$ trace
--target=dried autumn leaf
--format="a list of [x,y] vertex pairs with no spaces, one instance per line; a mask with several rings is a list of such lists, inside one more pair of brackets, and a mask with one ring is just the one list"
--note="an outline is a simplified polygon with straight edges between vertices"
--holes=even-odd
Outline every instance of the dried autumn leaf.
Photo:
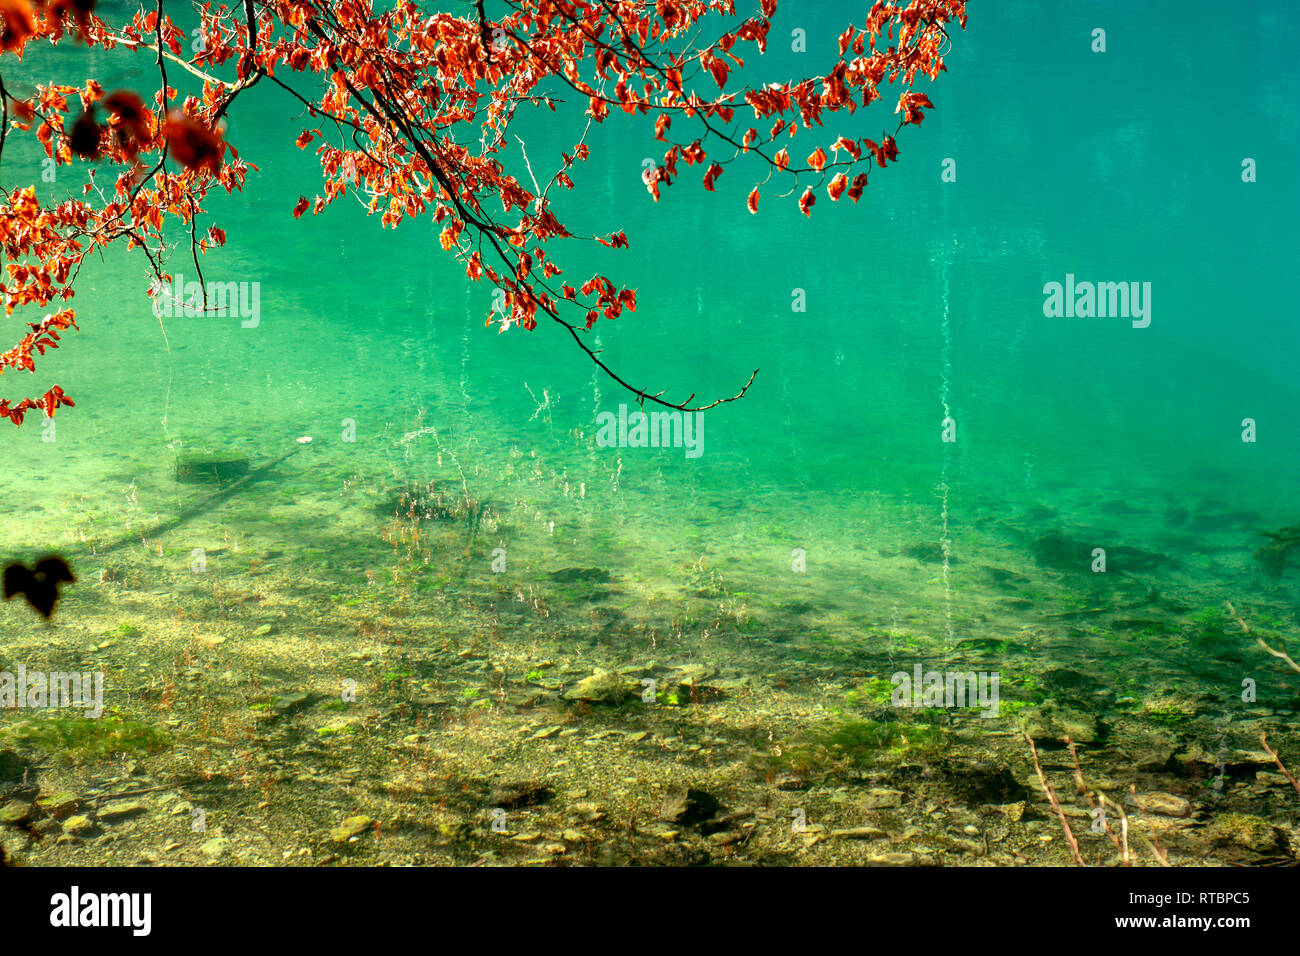
[[225,147],[221,137],[199,121],[179,110],[168,112],[163,132],[166,139],[169,153],[177,162],[191,170],[206,170],[214,175],[219,172]]
[[899,111],[904,113],[904,123],[920,124],[924,117],[923,108],[933,108],[933,104],[924,93],[909,90],[902,93],[895,111],[896,115]]
[[120,90],[105,96],[101,102],[116,122],[123,138],[124,145],[130,154],[147,146],[151,138],[149,123],[150,113],[139,96],[134,92],[127,90]]
[[89,26],[89,18],[96,6],[96,0],[49,0],[48,9],[53,19],[61,25],[67,15],[75,20],[83,35]]
[[799,208],[805,215],[810,217],[810,209],[816,203],[816,198],[811,187],[808,187],[805,192],[801,197],[799,201]]
[[855,178],[852,185],[848,191],[849,197],[856,203],[860,198],[868,182],[868,176],[864,173],[859,173]]
[[0,50],[20,50],[28,37],[34,33],[36,29],[31,5],[25,0],[0,0],[0,22],[3,26],[3,35],[0,39]]
[[751,214],[756,214],[758,210],[759,192],[756,186],[752,190],[747,199],[747,208]]
[[95,159],[99,154],[99,146],[101,138],[102,129],[91,112],[87,111],[81,114],[75,122],[69,135],[69,146],[73,153],[84,159]]
[[729,73],[729,68],[726,62],[719,58],[713,58],[709,64],[709,68],[715,81],[720,89],[724,88],[727,77]]
[[714,191],[714,184],[717,177],[722,174],[723,170],[719,163],[714,162],[709,167],[703,180],[703,184],[706,190],[710,191]]
[[834,150],[844,150],[850,154],[854,160],[861,159],[862,151],[856,142],[841,135],[834,145]]
[[28,101],[11,98],[10,102],[12,110],[17,118],[15,121],[15,126],[20,129],[26,130],[30,128],[30,123],[35,117],[35,110],[31,102]]

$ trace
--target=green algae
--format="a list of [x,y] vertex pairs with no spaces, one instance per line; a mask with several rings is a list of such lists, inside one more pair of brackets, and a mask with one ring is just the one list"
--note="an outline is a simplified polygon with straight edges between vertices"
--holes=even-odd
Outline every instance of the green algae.
[[0,733],[4,739],[76,763],[122,756],[141,756],[162,751],[172,746],[172,739],[169,733],[153,725],[113,715],[105,715],[99,718],[48,717],[23,721]]
[[766,755],[755,762],[758,768],[768,772],[791,772],[814,776],[828,776],[848,770],[861,770],[914,753],[928,753],[940,742],[942,735],[938,727],[920,722],[910,723],[852,719],[843,719],[814,728],[782,747],[779,754]]

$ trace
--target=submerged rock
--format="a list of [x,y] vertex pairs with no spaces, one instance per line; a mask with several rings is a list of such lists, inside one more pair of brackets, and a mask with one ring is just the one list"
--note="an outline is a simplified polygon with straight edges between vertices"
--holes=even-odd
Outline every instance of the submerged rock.
[[30,802],[19,800],[14,800],[0,807],[0,824],[19,826],[31,818],[32,806]]
[[[939,542],[918,542],[901,548],[899,553],[903,555],[924,563],[943,564],[945,557],[944,549]],[[958,563],[957,559],[949,547],[947,558],[949,565]]]
[[1192,804],[1185,798],[1173,794],[1162,792],[1152,792],[1135,794],[1130,797],[1130,801],[1137,809],[1146,813],[1177,817],[1186,817],[1192,813]]
[[990,756],[978,759],[954,757],[939,761],[937,767],[944,773],[944,788],[962,803],[968,805],[1005,805],[1025,800],[1028,796],[1026,788],[1017,782],[1008,766]]
[[330,830],[329,837],[333,842],[346,842],[352,838],[359,835],[372,826],[374,822],[371,818],[365,815],[356,815],[344,819],[340,825]]
[[230,841],[223,837],[218,836],[205,841],[200,847],[200,852],[205,856],[211,859],[219,859],[226,855],[230,848]]
[[1175,756],[1177,752],[1177,747],[1174,743],[1155,741],[1131,758],[1134,769],[1143,772],[1156,773],[1168,771],[1175,762]]
[[30,765],[30,761],[12,750],[0,750],[0,783],[22,780]]
[[56,819],[63,819],[74,814],[79,807],[80,801],[75,795],[65,792],[61,792],[41,797],[37,801],[37,806],[40,810]]
[[23,856],[32,844],[31,838],[22,830],[0,830],[0,866],[21,865]]
[[1259,513],[1254,511],[1233,511],[1216,514],[1198,513],[1191,521],[1190,530],[1196,533],[1217,533],[1232,530],[1247,525],[1255,523],[1260,517]]
[[294,692],[282,696],[274,701],[271,706],[272,712],[279,715],[285,715],[297,713],[308,707],[315,700],[315,696],[308,692]]
[[1234,862],[1249,863],[1260,863],[1270,860],[1288,860],[1293,856],[1286,832],[1263,818],[1251,815],[1236,813],[1224,813],[1217,816],[1205,832],[1204,837],[1209,843],[1223,851],[1224,858]]
[[1036,539],[1032,547],[1036,562],[1041,566],[1063,571],[1083,572],[1088,570],[1091,560],[1091,548],[1067,537],[1062,532],[1054,531],[1043,535]]
[[875,840],[887,838],[889,834],[877,828],[868,826],[860,826],[852,828],[838,829],[830,831],[829,837],[833,838],[863,840]]
[[1300,545],[1300,526],[1289,526],[1274,532],[1261,532],[1269,541],[1255,552],[1255,558],[1265,576],[1272,580],[1277,580],[1281,578],[1292,555]]
[[554,792],[550,786],[543,782],[533,781],[521,781],[517,782],[506,782],[495,784],[488,797],[488,805],[509,810],[539,805],[553,798]]
[[1083,572],[1091,570],[1095,548],[1104,549],[1108,570],[1129,572],[1154,570],[1174,563],[1162,553],[1129,546],[1100,543],[1090,544],[1071,538],[1059,531],[1053,531],[1036,538],[1032,548],[1036,562],[1041,566],[1067,572]]
[[860,803],[863,809],[870,810],[899,808],[902,804],[904,795],[901,791],[883,788],[872,788],[867,791],[862,798]]
[[105,822],[111,822],[140,814],[148,811],[149,807],[140,801],[116,801],[104,805],[97,812],[98,819]]
[[1172,560],[1162,553],[1128,546],[1111,546],[1106,548],[1108,566],[1111,570],[1131,572],[1155,570],[1173,564]]
[[1067,735],[1075,744],[1088,744],[1097,742],[1105,733],[1105,725],[1094,715],[1076,709],[1059,706],[1053,701],[1046,701],[1041,706],[1028,708],[1021,712],[1019,719],[1021,728],[1039,744],[1046,743],[1064,745]]
[[717,673],[716,669],[706,665],[690,664],[675,669],[677,672],[670,681],[665,682],[668,702],[682,705],[704,703],[725,697],[724,682],[714,680]]
[[985,565],[980,567],[980,572],[992,582],[998,588],[1005,591],[1016,591],[1018,583],[1024,583],[1027,579],[1022,575],[1010,570],[993,566]]
[[66,834],[74,836],[84,836],[93,832],[96,828],[95,823],[91,817],[84,814],[80,814],[68,818],[63,824],[63,829]]
[[1080,697],[1091,694],[1098,687],[1098,683],[1094,678],[1069,668],[1060,667],[1048,670],[1043,673],[1042,678],[1044,685],[1051,690],[1053,694]]
[[683,826],[687,826],[706,821],[714,817],[722,806],[719,800],[708,792],[697,788],[686,787],[671,792],[665,800],[660,815],[661,819]]
[[613,671],[597,669],[594,673],[580,682],[562,695],[565,700],[615,704],[621,703],[631,695],[631,688],[626,678],[622,677]]
[[1149,719],[1164,723],[1175,723],[1190,719],[1196,716],[1198,709],[1197,701],[1191,696],[1181,693],[1166,693],[1147,697],[1142,702],[1143,713]]

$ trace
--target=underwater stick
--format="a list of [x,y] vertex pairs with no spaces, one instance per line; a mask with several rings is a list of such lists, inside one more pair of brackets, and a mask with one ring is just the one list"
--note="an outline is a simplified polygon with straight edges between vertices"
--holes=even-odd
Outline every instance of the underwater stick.
[[1123,865],[1128,866],[1129,862],[1126,835],[1126,818],[1125,821],[1125,843],[1122,848],[1120,841],[1113,832],[1104,811],[1105,794],[1100,791],[1098,793],[1102,801],[1100,805],[1093,797],[1084,780],[1076,746],[1070,735],[1066,733],[1064,740],[1072,757],[1074,778],[1078,794],[1083,795],[1095,813],[1099,815],[1105,832],[1117,849],[1123,853]]
[[1140,829],[1136,829],[1137,834],[1146,844],[1151,851],[1156,860],[1164,867],[1170,867],[1173,865],[1169,863],[1167,851],[1161,846],[1158,836],[1153,829],[1149,836]]
[[1128,835],[1129,831],[1129,823],[1127,815],[1122,805],[1118,803],[1105,793],[1099,790],[1098,795],[1101,800],[1103,807],[1108,804],[1114,807],[1120,815],[1122,854],[1123,866],[1131,866],[1131,859]]
[[1300,781],[1290,772],[1276,752],[1267,744],[1266,733],[1261,732],[1260,741],[1263,748],[1275,762],[1279,768],[1300,795]]
[[154,537],[176,528],[231,496],[248,482],[263,475],[295,454],[313,441],[312,436],[300,436],[292,448],[266,464],[252,470],[202,501],[184,508],[175,516],[144,529],[132,532],[101,548],[82,548],[72,553],[88,557],[97,557],[114,552],[138,540]]
[[1298,673],[1300,673],[1300,665],[1284,652],[1278,651],[1269,646],[1257,633],[1252,632],[1244,620],[1236,611],[1231,601],[1225,601],[1225,605],[1231,616],[1233,616],[1246,635],[1253,636],[1258,645],[1269,654],[1282,660]]
[[1052,785],[1042,770],[1032,736],[1025,732],[1024,736],[1029,745],[1034,767],[1052,808],[1056,814],[1067,838],[1073,860],[1079,866],[1087,866],[1081,855],[1078,843],[1065,816]]
[[166,784],[102,795],[95,798],[97,808],[104,802],[132,796],[140,795],[183,787],[203,780],[202,776],[193,776]]

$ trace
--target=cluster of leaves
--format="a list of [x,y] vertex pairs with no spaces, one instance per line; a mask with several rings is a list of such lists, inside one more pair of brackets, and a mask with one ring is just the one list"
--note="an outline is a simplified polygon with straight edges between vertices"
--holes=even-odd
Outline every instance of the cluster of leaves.
[[[689,167],[700,166],[704,189],[711,191],[727,166],[745,156],[767,170],[747,196],[748,209],[757,213],[761,188],[776,177],[793,180],[800,210],[809,215],[821,187],[832,201],[861,198],[871,171],[898,159],[897,133],[904,125],[921,123],[932,101],[912,88],[918,76],[937,78],[949,41],[948,24],[965,25],[965,0],[876,1],[861,26],[851,25],[839,36],[838,56],[825,74],[760,87],[727,89],[745,47],[764,52],[778,0],[761,0],[751,16],[738,15],[736,0],[525,0],[476,1],[468,16],[428,11],[411,0],[376,7],[371,0],[242,0],[235,8],[203,6],[200,50],[188,56],[187,34],[166,15],[163,2],[112,25],[95,13],[93,0],[0,0],[0,52],[21,56],[29,43],[75,41],[156,62],[159,86],[148,98],[127,89],[108,93],[92,78],[37,86],[31,96],[12,96],[0,78],[0,155],[11,127],[32,130],[49,157],[64,165],[92,159],[119,170],[111,186],[101,186],[91,167],[81,196],[43,207],[30,187],[2,194],[0,230],[9,276],[0,286],[6,310],[69,299],[84,258],[117,241],[142,250],[157,283],[167,282],[164,222],[174,218],[189,235],[195,269],[199,253],[226,240],[221,229],[197,225],[209,188],[241,189],[249,167],[225,138],[225,119],[240,93],[260,81],[275,84],[310,121],[295,139],[300,149],[314,145],[323,173],[322,193],[293,203],[295,218],[352,195],[387,227],[426,214],[440,227],[440,245],[461,258],[470,279],[491,281],[504,292],[504,311],[489,314],[488,325],[533,329],[543,316],[560,324],[599,367],[641,400],[694,411],[742,397],[754,376],[735,395],[701,406],[668,400],[627,383],[588,345],[584,335],[597,321],[637,310],[636,293],[603,275],[555,284],[564,271],[547,243],[576,237],[555,214],[553,190],[574,190],[573,167],[590,159],[587,132],[615,112],[653,116],[654,136],[668,146],[660,163],[645,173],[646,188],[655,199]],[[545,178],[539,179],[522,142],[522,169],[507,169],[510,125],[521,108],[549,110],[574,97],[587,105],[584,127]],[[793,138],[881,98],[880,85],[899,82],[898,127],[878,142],[839,134],[813,150],[801,166],[790,158]],[[44,321],[0,365],[32,370],[31,351],[57,345],[57,330],[76,326],[67,310]],[[50,413],[68,401],[59,388],[0,409],[17,424],[31,407]],[[608,234],[585,237],[613,249],[628,247],[628,236],[613,227]],[[168,81],[168,67],[183,69],[198,92],[186,95]]]
[[[37,86],[33,94],[20,99],[0,81],[0,157],[11,131],[32,131],[48,157],[63,166],[95,159],[120,168],[110,193],[95,181],[96,168],[89,168],[81,194],[47,206],[40,201],[34,185],[4,191],[0,214],[0,244],[8,263],[0,288],[7,316],[21,306],[43,306],[72,299],[77,274],[87,256],[118,241],[142,248],[156,277],[164,278],[163,219],[172,215],[193,228],[207,190],[215,181],[231,192],[242,185],[246,169],[238,159],[223,165],[224,147],[210,117],[201,117],[198,98],[188,96],[182,109],[165,110],[179,92],[167,83],[162,54],[156,57],[162,79],[151,108],[132,90],[107,93],[93,77],[76,86],[54,83]],[[54,43],[76,40],[113,50],[122,42],[119,34],[94,14],[94,0],[48,0],[33,7],[25,0],[0,0],[0,51],[21,56],[28,45],[42,38]],[[33,355],[59,346],[59,332],[78,327],[74,310],[65,307],[28,326],[32,331],[0,357],[0,375],[8,368],[34,372]],[[60,406],[76,404],[56,384],[39,397],[0,401],[0,415],[20,426],[30,409],[52,416]],[[141,47],[143,33],[153,31],[158,49],[166,42],[176,56],[184,35],[159,12],[137,15],[134,49]],[[225,240],[221,230],[210,226],[204,239],[193,238],[196,253]],[[73,120],[68,98],[76,96],[81,108]],[[179,166],[175,173],[165,169],[168,156]]]
[[[31,354],[34,349],[44,356],[46,348],[58,347],[59,331],[72,327],[76,327],[72,310],[65,309],[47,316],[39,323],[28,323],[31,331],[11,349],[0,356],[0,371],[8,367],[34,372],[35,364]],[[60,386],[54,386],[39,399],[25,398],[11,405],[10,400],[0,399],[0,418],[9,418],[16,425],[21,425],[28,410],[39,409],[48,417],[52,417],[56,409],[62,405],[75,406],[74,402],[67,398]]]

